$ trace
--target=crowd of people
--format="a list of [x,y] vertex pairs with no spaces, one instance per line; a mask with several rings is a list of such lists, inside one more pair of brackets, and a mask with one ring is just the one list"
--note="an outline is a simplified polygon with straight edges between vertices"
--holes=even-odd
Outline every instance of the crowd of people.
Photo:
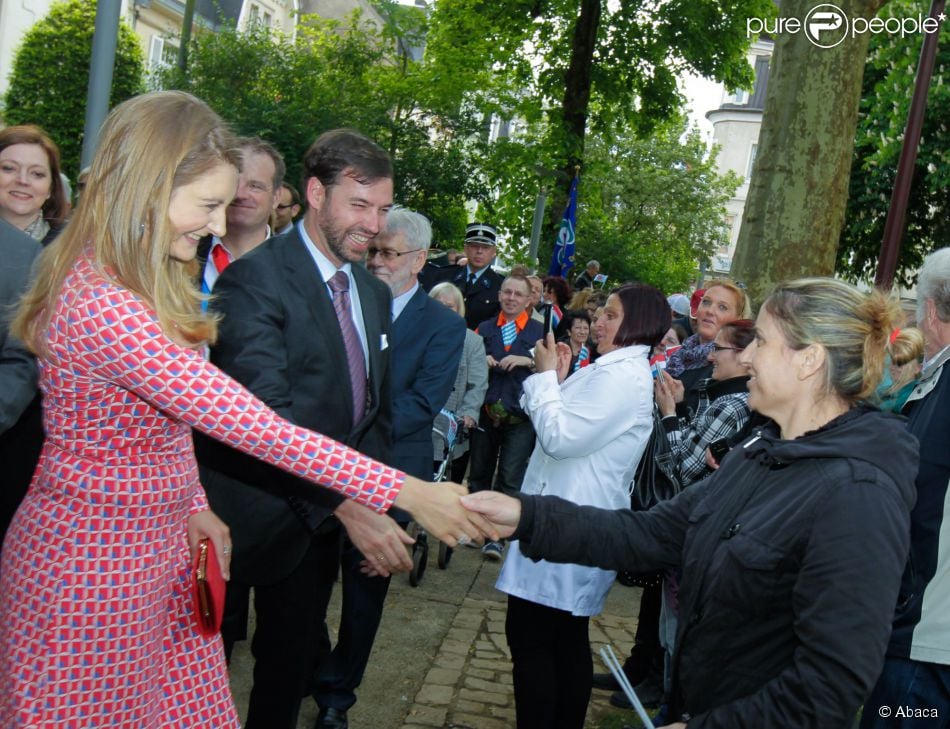
[[[310,695],[321,709],[314,729],[346,729],[382,616],[391,575],[411,569],[409,520],[451,547],[471,545],[500,566],[496,587],[505,595],[518,729],[583,729],[592,689],[610,689],[618,706],[630,703],[612,675],[594,673],[587,627],[620,573],[638,575],[643,586],[636,642],[622,669],[646,703],[659,706],[655,724],[670,727],[851,727],[863,704],[862,728],[944,726],[950,711],[950,555],[943,518],[950,504],[947,440],[950,405],[950,248],[933,252],[923,263],[913,317],[882,293],[819,277],[780,283],[754,313],[743,286],[720,278],[686,295],[631,281],[612,287],[595,259],[572,282],[520,267],[496,270],[500,233],[491,223],[470,223],[460,250],[434,257],[431,221],[395,203],[393,164],[385,150],[355,129],[327,130],[305,152],[300,190],[285,180],[286,164],[273,143],[235,135],[207,105],[184,92],[154,92],[125,101],[110,113],[73,208],[54,142],[35,125],[0,129],[0,303],[13,313],[0,337],[0,457],[3,467],[0,570],[0,726],[237,727],[227,668],[235,642],[251,638],[254,671],[245,727],[295,729],[302,698]],[[227,587],[220,635],[199,633],[190,594],[192,560],[201,539],[212,541]],[[326,611],[337,581],[343,605],[334,643]],[[444,458],[451,482],[427,483]],[[458,446],[435,434],[459,430]]]

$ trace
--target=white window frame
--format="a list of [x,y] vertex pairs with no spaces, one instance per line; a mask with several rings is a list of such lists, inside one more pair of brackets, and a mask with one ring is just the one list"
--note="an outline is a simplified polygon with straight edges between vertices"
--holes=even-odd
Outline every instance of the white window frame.
[[153,35],[150,39],[149,43],[148,66],[148,71],[154,71],[174,65],[176,61],[179,46],[166,37],[158,35]]

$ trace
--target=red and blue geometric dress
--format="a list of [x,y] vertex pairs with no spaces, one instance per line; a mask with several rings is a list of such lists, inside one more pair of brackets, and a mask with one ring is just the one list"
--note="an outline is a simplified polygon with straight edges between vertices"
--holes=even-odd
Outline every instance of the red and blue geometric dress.
[[380,512],[390,507],[404,476],[322,436],[288,424],[195,351],[180,347],[166,336],[149,306],[81,259],[67,278],[49,329],[48,350],[41,363],[46,441],[32,485],[6,536],[0,568],[0,728],[221,729],[240,726],[230,693],[221,640],[198,635],[189,594],[189,555],[185,525],[190,514],[208,508],[195,462],[190,431],[193,427],[257,457],[336,490]]

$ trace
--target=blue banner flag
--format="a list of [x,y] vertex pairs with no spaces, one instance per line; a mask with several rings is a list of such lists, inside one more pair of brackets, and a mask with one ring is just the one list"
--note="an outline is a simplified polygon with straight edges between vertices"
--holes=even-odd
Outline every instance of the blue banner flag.
[[577,191],[579,178],[576,174],[570,186],[569,198],[560,227],[555,245],[549,270],[549,275],[567,277],[570,270],[574,266],[576,216],[577,206]]

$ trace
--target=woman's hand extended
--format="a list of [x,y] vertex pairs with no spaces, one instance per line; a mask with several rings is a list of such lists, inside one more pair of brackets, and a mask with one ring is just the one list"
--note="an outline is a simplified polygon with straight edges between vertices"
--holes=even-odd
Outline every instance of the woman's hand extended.
[[511,536],[520,521],[521,513],[521,504],[519,500],[498,492],[486,491],[481,491],[474,494],[470,494],[462,497],[461,502],[464,507],[478,514],[492,524],[498,535],[504,538]]
[[451,547],[456,546],[461,537],[473,541],[481,541],[485,538],[492,540],[499,539],[497,529],[482,516],[464,508],[460,502],[460,498],[468,493],[464,487],[451,482],[430,483],[408,476],[395,500],[395,505],[410,512],[414,518],[428,533]]

